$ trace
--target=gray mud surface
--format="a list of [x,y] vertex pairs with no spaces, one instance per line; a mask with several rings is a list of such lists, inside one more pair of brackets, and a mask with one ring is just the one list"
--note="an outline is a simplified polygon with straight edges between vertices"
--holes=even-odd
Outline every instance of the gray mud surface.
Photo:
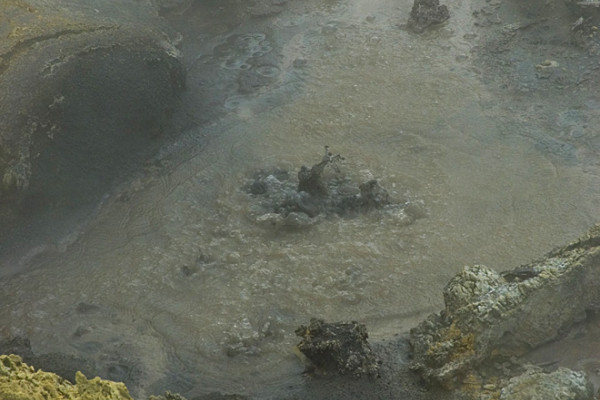
[[517,116],[514,121],[505,127],[507,133],[527,135],[539,150],[552,154],[563,162],[579,162],[595,164],[600,139],[595,125],[598,117],[596,91],[599,85],[598,66],[599,42],[597,28],[599,15],[596,9],[575,8],[570,2],[551,2],[547,7],[536,1],[521,3],[503,1],[487,3],[473,9],[476,17],[472,40],[477,41],[472,56],[479,75],[497,94],[493,104],[489,104],[490,108],[505,113],[510,112]]
[[[505,136],[527,137],[537,151],[547,154],[558,163],[590,165],[590,170],[597,168],[600,149],[600,112],[600,98],[596,95],[600,87],[599,63],[600,49],[600,13],[594,8],[581,8],[567,2],[521,2],[506,0],[476,1],[469,3],[472,18],[453,17],[453,4],[449,4],[451,14],[449,21],[447,7],[432,3],[430,12],[419,24],[415,1],[412,20],[408,17],[408,27],[421,33],[434,26],[426,35],[434,36],[457,35],[457,31],[462,32],[460,40],[468,43],[471,52],[456,54],[456,61],[474,73],[492,94],[493,98],[482,98],[480,105],[497,123]],[[398,336],[377,341],[373,345],[374,353],[382,359],[379,378],[355,380],[337,376],[321,377],[307,375],[302,389],[289,387],[292,394],[278,393],[279,398],[294,399],[455,399],[468,398],[467,394],[453,393],[423,384],[419,376],[409,369],[410,358],[407,332],[398,332]],[[250,67],[241,74],[237,82],[240,94],[274,82],[250,77],[252,72],[262,61],[250,58]],[[284,1],[271,9],[275,15],[282,9],[296,7],[297,3]],[[398,12],[398,26],[404,28],[409,7]],[[575,353],[578,348],[574,341],[568,342],[561,350],[569,353],[568,344]],[[299,57],[292,64],[300,69],[306,62]],[[595,365],[600,361],[582,360],[576,364]],[[270,56],[277,68],[284,68],[276,57]],[[365,18],[371,21],[372,15],[365,13]],[[434,27],[444,21],[443,27]],[[459,28],[453,24],[465,24]]]
[[[209,398],[301,399],[459,399],[461,395],[429,387],[410,368],[408,330],[441,305],[441,289],[461,265],[483,261],[500,270],[510,269],[573,238],[596,221],[600,204],[600,130],[599,19],[595,7],[583,9],[561,1],[472,0],[466,4],[445,1],[451,18],[414,36],[409,47],[393,47],[383,35],[401,35],[407,27],[412,2],[353,0],[328,1],[264,0],[252,2],[207,0],[147,2],[156,17],[183,36],[179,45],[187,86],[169,117],[177,137],[115,187],[110,185],[92,212],[85,210],[88,225],[75,226],[50,214],[46,228],[50,240],[34,246],[24,240],[19,251],[3,248],[2,276],[32,270],[2,282],[2,340],[22,336],[31,340],[31,346],[8,341],[1,350],[25,353],[37,368],[60,364],[64,376],[76,369],[125,382],[137,399],[171,390],[191,400]],[[248,209],[244,181],[259,168],[294,170],[327,144],[334,146],[341,142],[339,152],[352,159],[355,182],[382,177],[381,185],[404,204],[415,199],[427,209],[409,221],[360,217],[354,226],[334,218],[306,235],[287,236],[255,230],[247,221]],[[378,379],[303,375],[302,363],[291,354],[294,326],[317,315],[360,314],[370,331],[372,351],[381,362]],[[600,357],[585,358],[574,350],[583,331],[587,346],[597,345],[598,317],[575,330],[560,351],[578,353],[567,361],[594,369]],[[480,177],[469,163],[473,147],[482,165],[498,165],[506,171]],[[414,56],[423,66],[420,78],[397,81]],[[482,132],[464,140],[471,146],[455,151],[451,135],[461,136],[473,125]],[[406,126],[378,120],[387,114],[406,115]],[[539,165],[544,175],[531,182],[520,179]],[[539,200],[515,193],[530,188],[547,197]],[[503,188],[488,194],[486,183],[497,178]],[[381,42],[399,53],[390,58],[379,52]],[[47,268],[63,268],[64,280],[45,273]],[[583,206],[572,200],[574,191],[587,200]],[[556,360],[543,352],[538,355],[539,363]],[[319,93],[318,86],[338,89],[339,93]],[[502,140],[487,135],[487,130],[499,129]],[[548,221],[535,221],[541,208]],[[258,143],[250,135],[265,132]],[[250,161],[236,159],[238,154],[247,155]],[[371,132],[382,135],[371,143]],[[338,234],[349,239],[335,243]]]

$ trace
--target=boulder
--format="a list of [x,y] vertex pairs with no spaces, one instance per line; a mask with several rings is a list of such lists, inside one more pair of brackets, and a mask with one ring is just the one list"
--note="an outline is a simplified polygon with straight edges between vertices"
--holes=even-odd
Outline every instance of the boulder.
[[587,310],[598,310],[600,302],[600,224],[578,240],[549,254],[541,260],[503,273],[499,273],[483,266],[467,267],[450,281],[444,290],[445,309],[438,314],[433,314],[411,331],[412,367],[430,382],[436,382],[447,388],[454,388],[460,385],[466,376],[477,370],[484,364],[499,360],[516,359],[531,350],[558,338],[574,324],[585,319]]
[[358,377],[365,376],[376,376],[379,368],[379,363],[373,352],[367,340],[368,336],[365,325],[352,322],[327,323],[318,319],[311,319],[309,326],[300,326],[295,333],[302,338],[301,342],[297,345],[297,349],[310,361],[310,365],[317,373],[333,373]]
[[422,33],[428,28],[442,23],[449,19],[450,15],[447,6],[440,4],[439,0],[414,0],[407,26],[413,31],[418,33]]

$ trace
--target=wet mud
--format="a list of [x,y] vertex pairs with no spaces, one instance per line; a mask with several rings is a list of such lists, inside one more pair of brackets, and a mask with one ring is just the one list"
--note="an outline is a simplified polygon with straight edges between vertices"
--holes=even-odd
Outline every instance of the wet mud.
[[[60,354],[86,360],[100,376],[125,380],[135,398],[172,391],[191,399],[235,395],[249,398],[444,399],[452,395],[425,386],[409,368],[407,331],[442,306],[442,288],[463,265],[481,263],[500,272],[521,265],[578,236],[596,221],[600,208],[599,127],[596,38],[593,14],[572,30],[580,15],[557,1],[547,8],[508,0],[448,3],[450,20],[417,36],[403,29],[410,17],[412,1],[286,1],[282,2],[192,1],[165,2],[160,14],[182,35],[181,49],[187,77],[186,89],[172,118],[179,135],[141,169],[106,194],[85,225],[48,224],[52,240],[2,253],[1,338],[28,337],[34,355]],[[311,318],[357,321],[367,326],[373,352],[381,361],[378,378],[367,384],[342,377],[308,377],[292,349],[297,342],[295,327]],[[256,221],[280,205],[278,187],[285,193],[299,193],[298,166],[306,165],[307,180],[326,143],[345,158],[341,182],[327,164],[325,181],[309,183],[307,192],[340,191],[344,182],[352,199],[372,197],[375,204],[392,203],[349,217],[334,211],[306,229],[287,231],[267,229]],[[507,273],[514,282],[528,278],[528,270]],[[415,218],[406,218],[412,204],[416,204]],[[595,359],[585,359],[586,368],[595,366]],[[305,208],[305,216],[322,213]],[[399,212],[384,213],[391,204]],[[594,324],[584,328],[593,335]]]

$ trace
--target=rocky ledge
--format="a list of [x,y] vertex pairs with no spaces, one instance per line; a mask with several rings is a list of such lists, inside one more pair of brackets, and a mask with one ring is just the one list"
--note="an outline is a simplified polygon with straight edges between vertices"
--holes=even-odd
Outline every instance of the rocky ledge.
[[450,389],[459,389],[477,393],[480,398],[543,398],[514,395],[519,391],[531,392],[533,386],[543,386],[543,382],[560,382],[558,393],[571,393],[570,397],[544,397],[552,398],[593,399],[593,389],[585,376],[564,368],[546,372],[531,367],[520,361],[527,353],[561,337],[575,324],[586,319],[587,312],[597,310],[600,304],[600,224],[578,240],[549,254],[543,259],[500,274],[484,266],[467,267],[450,281],[443,291],[445,307],[440,313],[432,315],[411,331],[412,368],[417,371],[429,382]]

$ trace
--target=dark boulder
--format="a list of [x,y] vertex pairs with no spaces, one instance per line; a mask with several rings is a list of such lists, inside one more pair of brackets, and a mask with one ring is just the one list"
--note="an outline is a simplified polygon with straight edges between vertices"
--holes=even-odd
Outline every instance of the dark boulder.
[[356,377],[365,376],[377,376],[379,368],[379,363],[373,352],[367,340],[368,336],[365,325],[352,322],[327,323],[318,319],[311,319],[309,326],[301,326],[295,331],[296,335],[302,338],[301,342],[297,345],[298,350],[307,357],[316,372],[325,373],[336,373],[344,375],[352,375]]
[[418,33],[424,32],[428,28],[431,26],[437,25],[446,21],[450,17],[448,9],[445,5],[440,5],[439,0],[415,0],[411,11],[408,23],[408,28]]

